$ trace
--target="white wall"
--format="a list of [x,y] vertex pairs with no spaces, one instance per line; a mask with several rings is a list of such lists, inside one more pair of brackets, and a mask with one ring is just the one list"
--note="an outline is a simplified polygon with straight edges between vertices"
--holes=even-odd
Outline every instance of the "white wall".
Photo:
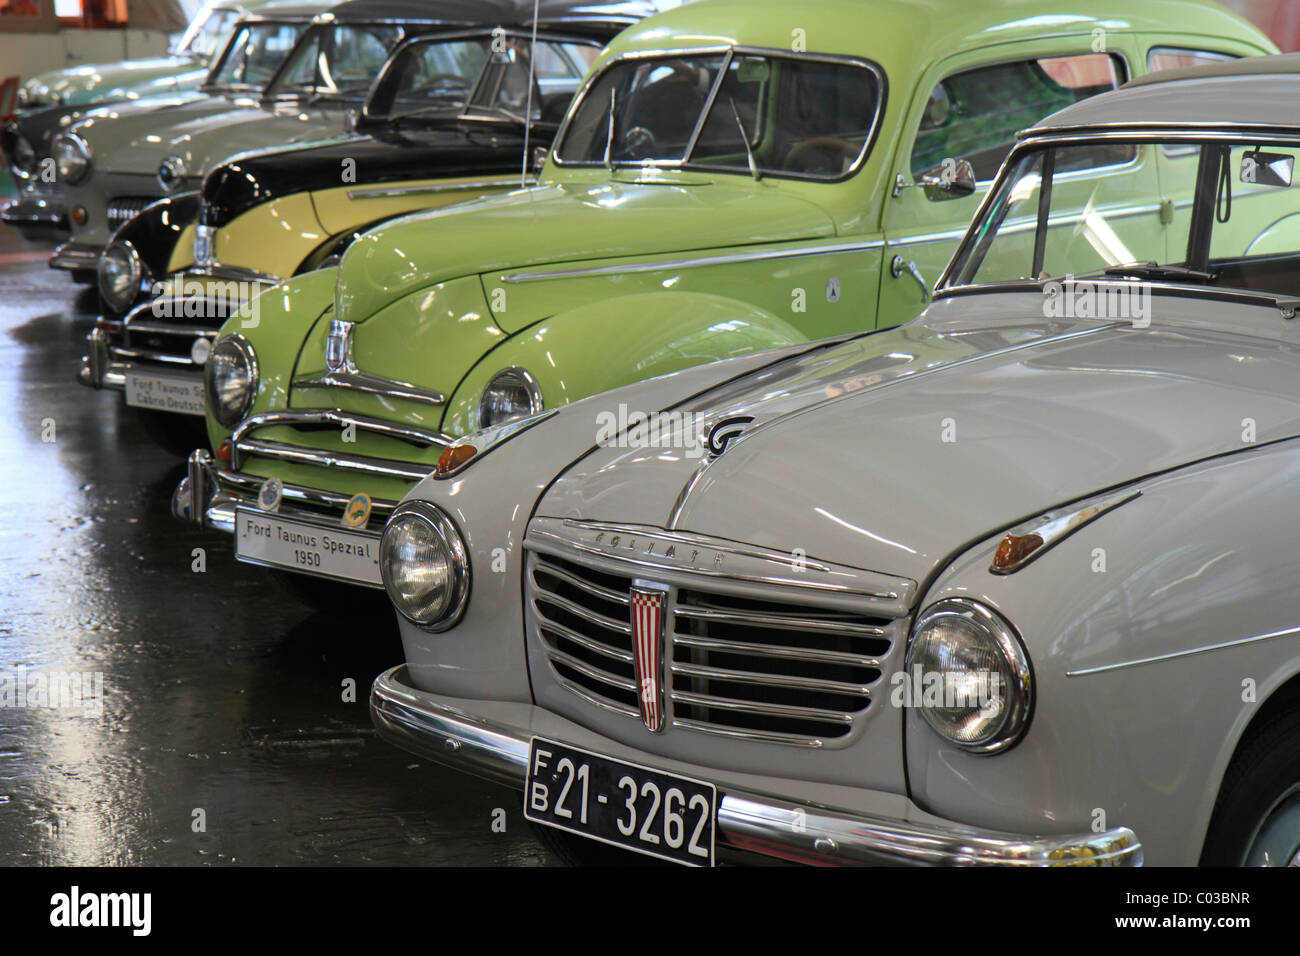
[[18,75],[23,78],[67,66],[111,62],[165,54],[170,38],[163,31],[141,30],[64,30],[56,34],[30,33],[0,33],[0,78],[11,75]]

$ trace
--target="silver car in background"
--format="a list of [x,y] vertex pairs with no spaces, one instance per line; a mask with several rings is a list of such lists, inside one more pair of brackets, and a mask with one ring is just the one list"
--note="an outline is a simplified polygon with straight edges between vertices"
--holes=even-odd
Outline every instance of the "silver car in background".
[[590,859],[613,846],[693,864],[747,851],[801,862],[1050,865],[1300,865],[1300,285],[1300,188],[1293,177],[1300,136],[1289,122],[1300,87],[1300,58],[1286,55],[1157,74],[1064,110],[1022,135],[922,316],[898,328],[723,362],[642,383],[462,439],[392,515],[380,544],[383,579],[399,614],[406,661],[375,679],[370,708],[380,734],[400,747],[523,790],[525,815],[571,859]]

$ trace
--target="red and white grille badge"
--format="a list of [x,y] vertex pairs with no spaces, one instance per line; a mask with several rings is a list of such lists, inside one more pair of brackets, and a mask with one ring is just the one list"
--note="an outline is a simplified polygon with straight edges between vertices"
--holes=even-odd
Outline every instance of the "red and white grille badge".
[[665,595],[663,591],[634,587],[630,590],[631,600],[631,616],[635,673],[641,717],[645,726],[652,732],[661,732],[664,724],[664,709],[660,667]]

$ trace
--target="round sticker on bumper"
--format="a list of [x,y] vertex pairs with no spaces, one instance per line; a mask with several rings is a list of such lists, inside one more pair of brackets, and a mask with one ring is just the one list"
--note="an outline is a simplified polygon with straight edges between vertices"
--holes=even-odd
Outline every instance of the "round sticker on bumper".
[[277,512],[280,505],[283,488],[283,483],[279,478],[273,477],[266,480],[259,491],[258,504],[261,510],[268,512]]
[[372,501],[366,493],[358,493],[349,500],[345,508],[343,516],[343,523],[346,527],[355,528],[363,528],[368,522],[372,505]]

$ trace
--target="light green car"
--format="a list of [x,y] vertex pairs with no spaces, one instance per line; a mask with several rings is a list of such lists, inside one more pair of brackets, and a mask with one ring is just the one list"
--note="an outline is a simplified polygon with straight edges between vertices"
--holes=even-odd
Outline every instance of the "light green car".
[[[380,586],[376,541],[386,515],[418,479],[468,453],[453,441],[482,429],[468,444],[487,447],[501,428],[602,390],[727,357],[907,321],[918,313],[1019,130],[1067,105],[1161,66],[1273,52],[1260,31],[1213,3],[1172,0],[1093,0],[1087,15],[1055,16],[1060,8],[1040,0],[947,0],[924,6],[900,0],[824,0],[794,8],[783,0],[705,0],[650,18],[620,35],[592,65],[535,188],[402,218],[357,238],[340,262],[271,288],[225,324],[206,365],[209,437],[216,456],[196,450],[172,504],[177,515],[234,534],[237,558],[323,578]],[[1131,202],[1149,202],[1148,182],[1134,180]]]

